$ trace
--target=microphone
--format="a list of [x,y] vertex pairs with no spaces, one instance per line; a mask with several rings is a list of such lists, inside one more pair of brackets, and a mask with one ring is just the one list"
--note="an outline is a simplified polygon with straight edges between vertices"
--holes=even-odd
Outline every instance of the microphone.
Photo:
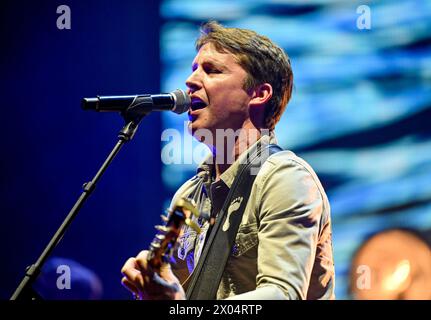
[[139,115],[144,115],[152,111],[172,111],[178,114],[186,112],[189,108],[191,104],[191,99],[187,93],[182,90],[178,89],[170,93],[137,95],[121,96],[98,96],[95,98],[83,98],[81,106],[83,110],[92,110],[100,112],[124,112],[122,111],[132,112]]

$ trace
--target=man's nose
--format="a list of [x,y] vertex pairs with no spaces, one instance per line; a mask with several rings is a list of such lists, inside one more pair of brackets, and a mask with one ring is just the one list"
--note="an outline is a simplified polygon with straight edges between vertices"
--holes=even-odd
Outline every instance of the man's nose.
[[195,70],[188,78],[185,83],[188,88],[188,92],[191,93],[192,93],[199,90],[202,86],[201,81],[199,77],[198,72]]

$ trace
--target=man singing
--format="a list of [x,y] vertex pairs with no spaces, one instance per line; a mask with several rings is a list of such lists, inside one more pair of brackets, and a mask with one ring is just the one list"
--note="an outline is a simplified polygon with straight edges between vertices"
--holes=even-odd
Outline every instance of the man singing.
[[[249,30],[234,28],[226,28],[215,22],[208,22],[201,27],[201,35],[196,41],[197,54],[192,63],[192,71],[186,83],[192,103],[189,113],[190,122],[189,127],[194,137],[209,147],[212,152],[209,158],[200,165],[195,176],[186,182],[175,194],[172,203],[182,197],[193,198],[200,210],[207,211],[215,221],[239,172],[240,164],[259,147],[276,143],[274,129],[291,97],[293,82],[293,75],[289,59],[284,51],[267,38]],[[215,298],[221,299],[334,299],[334,268],[332,250],[330,209],[326,194],[315,172],[305,161],[290,151],[280,151],[272,154],[263,162],[254,180],[243,210],[235,241],[224,268]],[[143,251],[127,261],[122,269],[122,284],[140,299],[186,299],[186,294],[178,275],[193,274],[213,228],[208,221],[199,219],[202,234],[197,234],[192,228],[186,227],[179,241],[175,265],[166,264],[156,271],[147,264],[147,251]],[[228,139],[217,139],[223,132],[236,132],[234,143],[228,143]],[[240,200],[235,199],[230,205],[240,207]]]

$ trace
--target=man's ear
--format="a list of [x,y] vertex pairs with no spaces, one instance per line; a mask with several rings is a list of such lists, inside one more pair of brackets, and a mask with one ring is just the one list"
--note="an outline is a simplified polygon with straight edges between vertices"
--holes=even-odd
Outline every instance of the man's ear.
[[273,92],[272,85],[268,83],[264,83],[257,86],[253,89],[252,90],[252,97],[249,103],[249,105],[251,108],[263,106],[271,99]]

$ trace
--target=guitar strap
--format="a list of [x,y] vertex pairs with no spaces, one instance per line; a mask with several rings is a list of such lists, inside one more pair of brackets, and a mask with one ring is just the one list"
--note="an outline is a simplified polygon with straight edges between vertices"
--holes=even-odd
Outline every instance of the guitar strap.
[[[216,299],[217,292],[225,266],[230,255],[242,217],[250,195],[253,184],[258,172],[263,164],[270,155],[282,150],[278,145],[270,144],[258,144],[253,153],[248,155],[248,161],[244,164],[240,164],[239,170],[230,190],[222,207],[216,217],[216,221],[208,238],[198,262],[193,273],[186,293],[187,299],[194,300],[209,300]],[[233,200],[238,202],[239,206],[235,213],[228,212]]]

